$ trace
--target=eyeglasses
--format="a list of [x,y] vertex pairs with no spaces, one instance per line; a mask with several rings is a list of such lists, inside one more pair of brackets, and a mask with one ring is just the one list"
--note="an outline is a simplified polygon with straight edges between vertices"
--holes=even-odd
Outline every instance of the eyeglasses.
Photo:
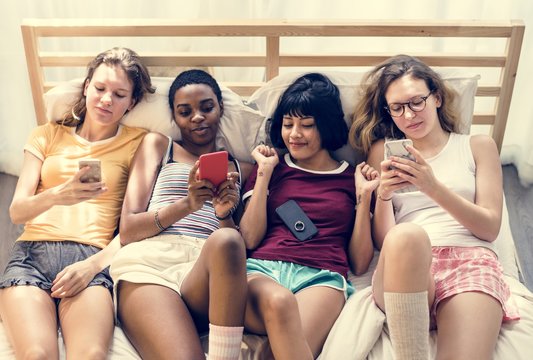
[[404,103],[392,103],[384,107],[389,114],[394,117],[399,117],[403,115],[405,111],[405,106],[408,106],[411,110],[415,112],[419,112],[425,109],[426,105],[426,100],[432,95],[432,91],[426,96],[418,96],[413,98],[409,101]]

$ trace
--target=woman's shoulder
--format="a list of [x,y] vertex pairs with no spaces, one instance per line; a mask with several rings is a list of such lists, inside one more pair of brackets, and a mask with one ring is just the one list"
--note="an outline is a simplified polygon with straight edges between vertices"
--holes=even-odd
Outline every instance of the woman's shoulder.
[[126,134],[125,135],[133,137],[144,136],[149,133],[148,130],[142,128],[136,127],[132,127],[125,125],[121,125],[122,127],[122,133]]
[[152,149],[157,151],[157,153],[162,154],[165,152],[168,147],[169,141],[173,141],[168,137],[156,132],[149,132],[144,135],[141,144],[141,148],[148,150]]
[[483,147],[488,146],[496,146],[496,144],[493,138],[485,134],[478,134],[474,135],[461,135],[464,136],[470,137],[470,142],[471,146],[475,146],[479,147],[479,146]]
[[496,143],[493,138],[487,135],[483,134],[478,134],[474,135],[471,135],[469,139],[472,153],[476,159],[480,156],[484,156],[489,154],[494,155],[498,155],[499,157],[499,152]]
[[73,128],[53,122],[48,122],[38,126],[33,129],[31,133],[34,136],[47,136],[54,139],[56,135],[65,133],[72,134],[73,132]]

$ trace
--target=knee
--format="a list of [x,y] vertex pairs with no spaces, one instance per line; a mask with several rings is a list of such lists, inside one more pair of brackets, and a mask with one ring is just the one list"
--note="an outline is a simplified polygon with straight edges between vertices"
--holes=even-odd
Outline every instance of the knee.
[[[108,352],[108,347],[98,345],[97,343],[92,345],[88,345],[80,351],[78,355],[71,356],[73,359],[77,359],[98,360],[103,360],[107,358]],[[69,353],[66,357],[70,357]]]
[[[47,349],[43,347],[38,344],[34,344],[29,347],[25,348],[23,352],[20,357],[21,359],[28,360],[45,360],[50,359],[55,357],[54,353],[56,353],[51,349]],[[19,356],[17,353],[17,359]]]
[[431,244],[428,236],[424,229],[417,225],[409,223],[403,223],[395,226],[388,232],[385,238],[382,250],[388,258],[394,258],[394,261],[402,261],[415,262],[422,261],[426,262],[427,259],[431,259]]
[[231,259],[235,260],[240,259],[244,261],[246,257],[246,253],[244,241],[239,232],[234,229],[228,228],[221,228],[212,233],[206,244],[210,249],[213,254]]
[[290,321],[291,316],[298,313],[298,306],[295,295],[287,289],[281,289],[270,294],[264,303],[263,315],[265,322],[273,321],[279,324]]

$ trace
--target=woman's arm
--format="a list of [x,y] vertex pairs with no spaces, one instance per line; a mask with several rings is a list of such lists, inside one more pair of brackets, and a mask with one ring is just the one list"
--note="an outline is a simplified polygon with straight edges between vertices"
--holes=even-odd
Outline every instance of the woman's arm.
[[503,198],[503,190],[501,165],[496,145],[493,139],[485,135],[477,135],[471,137],[470,143],[476,166],[476,181],[475,202],[471,202],[447,187],[435,178],[430,165],[426,163],[418,151],[411,147],[407,147],[415,155],[417,163],[407,165],[403,159],[396,158],[392,165],[407,172],[398,175],[417,186],[421,191],[431,198],[466,228],[472,232],[479,239],[491,242],[495,240],[499,232],[501,221]]
[[43,162],[34,155],[25,150],[22,169],[9,211],[12,222],[16,224],[22,224],[34,218],[56,205],[72,205],[95,197],[106,191],[104,184],[100,182],[94,183],[82,183],[79,178],[90,169],[86,168],[80,170],[70,179],[64,183],[55,187],[46,190],[38,194],[36,192],[40,179],[42,166]]
[[384,140],[379,140],[373,144],[369,153],[367,161],[372,167],[380,172],[380,183],[376,190],[376,200],[372,222],[372,235],[377,248],[381,249],[385,236],[390,229],[395,225],[395,221],[391,198],[392,200],[393,191],[389,188],[394,186],[395,180],[390,171],[389,172],[390,161],[384,161]]
[[373,245],[371,233],[371,217],[370,213],[372,194],[374,190],[379,184],[379,177],[378,172],[367,164],[363,162],[357,165],[355,174],[356,196],[356,213],[355,222],[349,246],[349,251],[350,261],[352,265],[352,269],[355,275],[360,275],[367,271],[373,256]]
[[251,198],[246,202],[244,213],[240,222],[240,229],[247,249],[253,249],[257,247],[262,240],[266,232],[267,222],[267,204],[268,186],[275,167],[279,161],[278,156],[274,149],[260,144],[252,153],[258,164],[257,177]]

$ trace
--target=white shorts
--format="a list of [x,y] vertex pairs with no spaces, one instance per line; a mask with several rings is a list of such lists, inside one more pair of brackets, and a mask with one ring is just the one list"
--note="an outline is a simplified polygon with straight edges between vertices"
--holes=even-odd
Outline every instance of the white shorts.
[[206,239],[192,237],[181,235],[159,235],[129,244],[119,250],[114,257],[109,271],[114,283],[114,293],[115,310],[117,303],[117,287],[120,281],[161,285],[171,289],[181,295],[180,289],[183,282],[198,258]]

